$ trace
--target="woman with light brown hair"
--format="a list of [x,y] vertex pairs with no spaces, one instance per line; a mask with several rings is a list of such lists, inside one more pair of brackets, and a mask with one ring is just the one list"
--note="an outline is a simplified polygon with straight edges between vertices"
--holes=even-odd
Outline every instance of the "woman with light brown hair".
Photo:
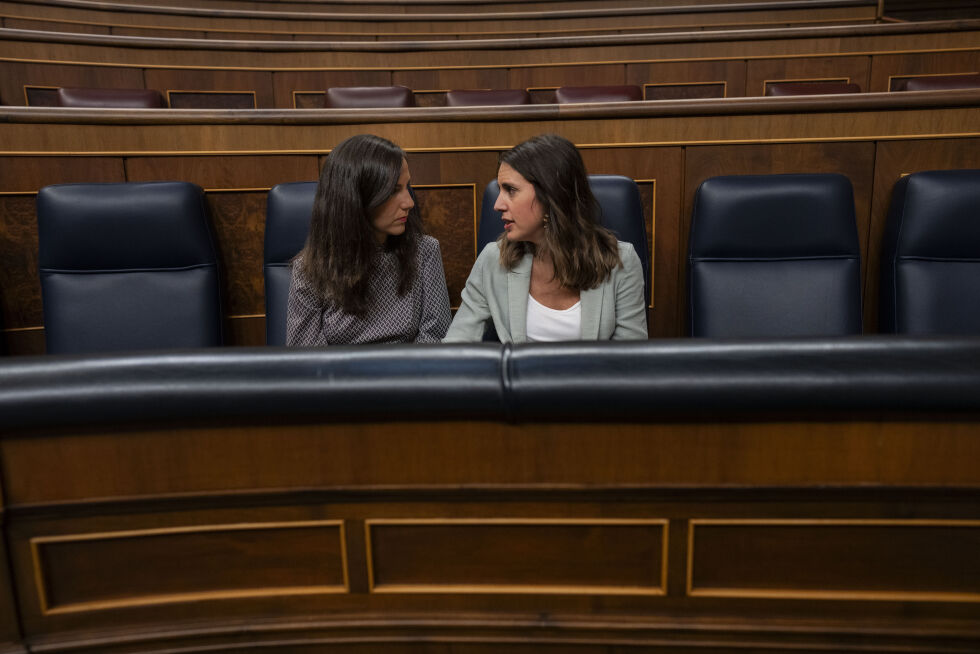
[[647,339],[642,266],[631,244],[618,241],[613,233],[598,224],[599,208],[590,187],[584,163],[575,145],[555,134],[543,134],[522,143],[500,155],[497,176],[500,191],[493,209],[501,212],[505,231],[495,242],[487,245],[477,259],[462,294],[462,303],[443,342],[481,341],[489,321],[501,342]]

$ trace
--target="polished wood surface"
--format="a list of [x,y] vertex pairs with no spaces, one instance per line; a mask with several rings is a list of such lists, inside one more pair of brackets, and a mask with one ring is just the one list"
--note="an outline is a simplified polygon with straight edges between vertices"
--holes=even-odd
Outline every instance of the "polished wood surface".
[[980,443],[975,416],[882,417],[824,420],[814,415],[794,419],[680,420],[642,424],[508,424],[481,421],[277,424],[271,425],[84,427],[2,435],[0,454],[7,489],[7,539],[23,633],[35,647],[53,651],[142,652],[180,646],[190,651],[263,645],[281,651],[345,651],[355,642],[371,651],[409,652],[420,639],[452,644],[452,651],[586,651],[595,646],[654,652],[712,642],[712,652],[778,651],[969,652],[980,643],[980,571],[974,554],[980,526]]
[[27,0],[2,0],[0,6],[3,27],[103,34],[150,36],[182,36],[194,38],[290,40],[320,39],[343,40],[457,39],[462,34],[472,38],[525,37],[648,32],[710,28],[739,29],[794,25],[868,23],[877,18],[877,6],[868,0],[787,0],[779,2],[701,5],[683,2],[672,6],[641,6],[624,7],[595,4],[591,7],[566,10],[551,7],[545,10],[522,7],[505,11],[490,6],[484,11],[461,12],[443,9],[421,12],[248,10],[206,7],[174,7],[131,4],[110,5],[84,0],[54,0],[41,4]]
[[0,95],[6,104],[51,105],[57,86],[152,88],[179,96],[183,108],[227,108],[231,99],[252,97],[257,108],[318,108],[327,86],[403,84],[416,91],[419,106],[445,106],[445,92],[454,88],[526,88],[535,103],[554,103],[554,89],[563,85],[602,84],[639,84],[649,99],[762,96],[769,81],[852,80],[865,91],[889,91],[896,80],[918,74],[970,73],[980,69],[980,20],[918,25],[877,25],[849,28],[818,28],[732,32],[708,32],[595,39],[584,37],[551,40],[544,49],[525,39],[412,43],[294,43],[277,45],[259,41],[221,42],[130,39],[46,33],[0,29],[0,68]]
[[688,223],[696,187],[709,176],[741,173],[844,172],[854,186],[865,286],[865,328],[874,332],[879,244],[892,186],[901,174],[930,168],[979,167],[980,109],[976,90],[934,94],[862,94],[846,97],[802,98],[743,98],[635,103],[628,105],[410,109],[379,111],[95,111],[10,107],[0,113],[3,222],[0,228],[8,253],[0,263],[0,291],[9,352],[18,354],[43,352],[40,289],[36,271],[37,242],[33,195],[45,184],[76,181],[141,181],[178,178],[204,187],[218,240],[230,344],[255,345],[264,343],[262,261],[265,192],[276,183],[317,179],[322,155],[353,132],[374,132],[405,147],[429,230],[439,239],[454,307],[475,257],[475,235],[483,189],[495,173],[497,153],[535,134],[555,130],[577,143],[592,173],[624,174],[638,181],[653,255],[653,299],[648,313],[650,336],[685,335],[685,278]]

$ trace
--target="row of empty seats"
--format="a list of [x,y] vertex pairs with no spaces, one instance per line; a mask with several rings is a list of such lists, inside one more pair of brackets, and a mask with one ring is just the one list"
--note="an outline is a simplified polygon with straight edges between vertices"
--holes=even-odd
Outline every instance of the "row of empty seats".
[[[154,348],[218,346],[222,343],[218,265],[202,189],[186,181],[45,186],[38,194],[39,254],[47,349],[50,354]],[[691,226],[689,256],[690,334],[704,337],[835,336],[861,333],[861,266],[851,183],[835,173],[715,177],[705,181],[697,191]],[[881,259],[880,330],[898,333],[980,333],[980,226],[975,209],[980,203],[980,170],[918,172],[901,179],[895,187]],[[316,182],[278,184],[268,194],[264,260],[268,345],[283,345],[290,262],[306,240]],[[634,181],[621,176],[595,175],[589,178],[602,209],[602,222],[635,247],[648,274],[650,261],[639,193]],[[492,209],[497,190],[495,180],[485,190],[477,246],[494,240],[502,229],[499,214]]]
[[[167,103],[160,91],[149,89],[113,89],[62,87],[57,90],[57,104],[66,107],[165,108]],[[416,106],[414,94],[408,87],[396,86],[333,87],[326,89],[323,105],[327,108],[391,108]],[[554,91],[557,104],[597,102],[622,102],[643,100],[643,89],[637,85],[596,85],[590,86],[561,86]],[[532,104],[529,91],[522,89],[449,90],[446,94],[447,106],[491,106]],[[765,85],[766,96],[813,95],[861,93],[860,85],[854,83],[831,81],[795,81],[791,82],[770,82]],[[980,88],[980,74],[957,74],[914,77],[897,80],[895,91],[918,91]]]

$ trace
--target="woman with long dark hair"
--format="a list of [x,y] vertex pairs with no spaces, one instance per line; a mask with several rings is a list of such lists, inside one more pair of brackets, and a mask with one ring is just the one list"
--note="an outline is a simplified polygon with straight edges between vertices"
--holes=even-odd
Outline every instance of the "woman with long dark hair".
[[444,342],[481,341],[489,320],[501,342],[628,339],[647,339],[642,266],[631,244],[621,242],[598,222],[599,208],[590,187],[584,163],[575,145],[555,134],[543,134],[522,143],[500,155],[497,176],[500,191],[493,209],[501,212],[505,230],[495,243],[488,244],[477,258],[462,294],[462,302]]
[[308,238],[305,245],[293,263],[287,310],[287,345],[306,346],[365,343],[438,342],[444,336],[450,320],[449,300],[438,241],[423,234],[420,217],[410,190],[410,173],[404,151],[389,141],[373,135],[359,135],[344,140],[328,155],[319,179]]

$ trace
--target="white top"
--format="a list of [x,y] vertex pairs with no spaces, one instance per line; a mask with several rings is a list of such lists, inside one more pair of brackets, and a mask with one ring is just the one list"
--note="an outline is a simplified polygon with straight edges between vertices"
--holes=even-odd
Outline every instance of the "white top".
[[572,307],[564,310],[558,310],[547,307],[539,303],[528,293],[526,336],[529,342],[576,341],[581,340],[581,301],[576,302]]

